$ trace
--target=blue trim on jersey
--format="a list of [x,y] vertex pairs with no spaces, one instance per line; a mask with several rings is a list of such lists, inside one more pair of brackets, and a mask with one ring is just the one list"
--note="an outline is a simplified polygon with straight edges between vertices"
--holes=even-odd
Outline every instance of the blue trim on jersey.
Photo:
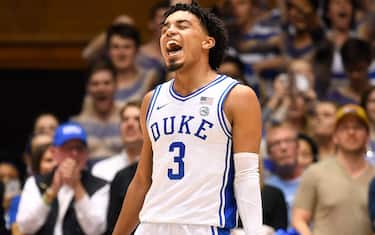
[[210,225],[211,230],[211,234],[214,235],[230,235],[230,231],[231,230],[222,228],[211,226]]
[[212,226],[210,226],[211,230],[211,234],[213,235],[217,235],[215,233],[215,228]]
[[227,184],[225,188],[225,200],[226,198],[224,210],[225,218],[225,222],[226,222],[224,226],[226,228],[232,228],[236,227],[237,221],[237,206],[234,195],[234,183],[233,185],[235,172],[234,167],[234,162],[233,153],[231,153],[229,157],[229,171],[228,175]]
[[149,120],[153,109],[156,102],[157,97],[159,94],[161,89],[161,85],[158,85],[155,89],[153,94],[146,113],[146,122],[147,124]]
[[216,234],[221,235],[230,235],[230,230],[228,229],[221,228],[217,228],[217,232],[219,232]]
[[234,81],[226,88],[222,94],[219,99],[217,111],[218,113],[218,119],[221,127],[226,135],[230,138],[231,138],[232,134],[229,127],[227,125],[224,118],[224,102],[229,92],[235,85],[239,84],[239,82],[238,81]]
[[[234,171],[233,167],[232,148],[232,142],[231,138],[227,138],[227,145],[225,159],[225,167],[223,177],[223,183],[220,190],[220,195],[219,218],[219,223],[220,227],[229,228],[233,228],[236,224],[237,212],[236,205],[234,199],[233,184],[233,180],[232,173],[234,176],[234,173],[229,171]],[[229,194],[232,193],[232,195]]]
[[224,75],[218,75],[218,77],[214,80],[209,83],[205,86],[202,87],[190,94],[186,96],[182,96],[175,92],[173,87],[174,83],[174,81],[172,81],[170,86],[169,91],[172,97],[180,101],[185,101],[198,95],[206,90],[211,87],[219,83],[225,79],[227,77]]

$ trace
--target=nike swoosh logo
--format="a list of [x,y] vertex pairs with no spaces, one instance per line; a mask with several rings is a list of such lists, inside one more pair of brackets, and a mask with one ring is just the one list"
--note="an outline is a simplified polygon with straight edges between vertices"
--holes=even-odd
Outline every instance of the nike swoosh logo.
[[167,103],[156,107],[157,110],[159,110],[168,105],[170,103]]

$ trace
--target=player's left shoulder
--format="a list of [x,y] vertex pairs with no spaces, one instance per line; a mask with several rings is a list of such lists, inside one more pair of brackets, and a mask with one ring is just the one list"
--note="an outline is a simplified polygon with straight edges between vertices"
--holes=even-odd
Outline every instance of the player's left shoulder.
[[227,99],[227,103],[229,104],[233,103],[237,106],[241,105],[242,104],[254,103],[258,103],[258,99],[253,89],[250,87],[246,85],[241,84],[237,84],[237,85],[233,87],[231,91],[229,93]]
[[229,121],[231,122],[237,117],[253,115],[254,117],[260,114],[260,104],[256,95],[252,88],[246,85],[238,84],[230,91],[226,100],[224,106],[225,113]]

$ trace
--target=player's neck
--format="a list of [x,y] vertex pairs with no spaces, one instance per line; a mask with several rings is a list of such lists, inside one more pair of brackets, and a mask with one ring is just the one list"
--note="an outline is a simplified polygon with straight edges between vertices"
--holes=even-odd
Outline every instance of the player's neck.
[[216,79],[217,75],[216,71],[215,71],[208,67],[209,68],[200,69],[202,68],[194,69],[187,69],[176,71],[174,87],[175,91],[179,93],[181,95],[187,95],[204,86],[215,79]]

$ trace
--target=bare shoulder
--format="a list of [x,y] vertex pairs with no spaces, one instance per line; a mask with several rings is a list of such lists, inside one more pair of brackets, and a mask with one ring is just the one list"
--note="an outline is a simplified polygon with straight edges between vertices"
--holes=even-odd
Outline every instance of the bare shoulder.
[[260,109],[260,105],[257,97],[254,91],[251,87],[244,85],[240,84],[238,85],[237,85],[232,89],[228,95],[227,99],[226,99],[224,108],[227,115],[228,119],[233,119],[233,115],[238,112],[242,113],[246,113],[252,111]]
[[246,99],[246,100],[248,99],[253,100],[253,99],[257,100],[256,94],[252,88],[248,86],[240,84],[238,84],[231,90],[228,96],[228,100],[234,99],[235,100],[240,99],[238,100]]

